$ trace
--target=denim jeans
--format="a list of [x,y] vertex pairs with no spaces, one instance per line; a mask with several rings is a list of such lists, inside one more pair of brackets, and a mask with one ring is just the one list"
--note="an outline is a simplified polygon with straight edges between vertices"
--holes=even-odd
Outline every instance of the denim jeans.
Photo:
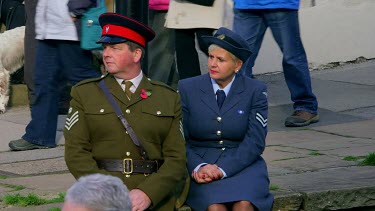
[[266,9],[262,10],[242,9],[234,9],[234,19],[233,30],[244,38],[248,43],[252,52],[251,56],[240,71],[247,76],[251,77],[254,64],[263,40],[264,35],[267,28],[270,27],[273,36],[283,54],[282,64],[285,80],[291,94],[291,98],[294,103],[294,110],[304,110],[314,114],[317,114],[318,103],[316,98],[312,91],[310,75],[306,55],[300,36],[298,14],[298,10],[280,9]]
[[38,42],[36,53],[35,70],[34,78],[35,86],[35,102],[31,110],[31,120],[26,128],[26,132],[22,138],[31,143],[51,147],[57,146],[55,142],[58,116],[58,104],[60,92],[59,85],[61,84],[60,80],[64,79],[69,83],[73,85],[84,79],[96,77],[100,77],[100,72],[96,70],[92,64],[92,56],[90,51],[81,50],[79,42],[75,41],[53,40],[43,40]]

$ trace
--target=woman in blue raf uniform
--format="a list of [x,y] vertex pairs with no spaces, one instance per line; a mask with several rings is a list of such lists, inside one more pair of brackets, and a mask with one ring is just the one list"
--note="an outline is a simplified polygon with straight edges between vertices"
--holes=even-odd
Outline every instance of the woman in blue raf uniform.
[[214,36],[204,36],[204,40],[209,45],[208,74],[181,80],[178,88],[181,96],[183,115],[183,123],[187,149],[188,169],[193,179],[187,200],[187,204],[195,210],[199,211],[206,210],[259,210],[264,211],[271,210],[273,202],[273,197],[269,190],[269,182],[266,164],[261,155],[265,148],[265,140],[267,132],[267,117],[268,107],[266,85],[259,81],[237,74],[238,71],[251,54],[246,43],[240,36],[225,28],[220,28]]

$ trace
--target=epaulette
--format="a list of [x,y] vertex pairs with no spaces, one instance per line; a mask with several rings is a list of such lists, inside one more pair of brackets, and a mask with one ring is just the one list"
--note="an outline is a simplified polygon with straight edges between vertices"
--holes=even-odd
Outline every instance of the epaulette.
[[74,86],[79,86],[85,84],[93,82],[97,82],[108,76],[109,75],[108,73],[104,75],[99,76],[101,77],[86,79],[81,81]]
[[151,80],[149,77],[148,79],[151,84],[161,86],[169,89],[173,91],[174,92],[175,92],[177,91],[168,85],[162,82],[154,80]]

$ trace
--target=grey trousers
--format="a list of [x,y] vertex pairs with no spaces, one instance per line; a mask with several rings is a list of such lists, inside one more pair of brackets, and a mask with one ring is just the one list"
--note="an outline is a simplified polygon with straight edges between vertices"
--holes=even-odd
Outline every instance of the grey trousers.
[[165,83],[173,87],[173,88],[177,88],[178,78],[178,74],[176,69],[175,56],[174,37],[174,33],[173,29],[164,28],[165,18],[167,11],[149,10],[149,26],[156,32],[156,36],[148,45],[148,76],[153,80],[157,80]]

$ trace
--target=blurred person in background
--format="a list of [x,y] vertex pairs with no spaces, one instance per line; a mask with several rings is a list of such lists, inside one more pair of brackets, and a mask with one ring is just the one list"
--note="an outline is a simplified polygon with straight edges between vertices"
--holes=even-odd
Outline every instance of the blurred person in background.
[[175,30],[175,44],[177,68],[179,75],[179,79],[183,79],[196,76],[201,75],[201,70],[198,53],[196,47],[196,40],[197,40],[199,48],[207,57],[208,55],[208,46],[202,41],[201,37],[205,35],[211,36],[215,30],[222,26],[226,26],[227,17],[225,11],[231,5],[225,0],[215,0],[212,6],[204,6],[192,3],[186,0],[171,0],[165,26]]
[[154,39],[148,43],[148,77],[153,80],[157,80],[163,82],[168,85],[176,89],[177,88],[178,76],[175,60],[175,47],[174,30],[169,28],[165,28],[166,15],[168,11],[169,5],[170,0],[149,0],[149,15],[148,26],[154,30],[156,35]]
[[249,45],[253,53],[241,71],[247,76],[252,77],[252,69],[261,46],[266,29],[269,27],[272,33],[274,38],[283,54],[282,66],[285,80],[291,94],[291,99],[294,103],[293,107],[294,111],[290,116],[286,118],[284,123],[286,127],[295,127],[306,126],[319,121],[318,108],[318,102],[316,97],[312,91],[311,81],[306,54],[300,36],[300,30],[299,25],[298,12],[300,0],[234,0],[234,17],[233,30],[243,37]]
[[100,72],[96,70],[92,63],[92,55],[90,51],[83,50],[80,46],[77,30],[68,9],[68,0],[38,0],[36,9],[35,24],[36,39],[38,40],[36,53],[34,78],[35,88],[35,101],[32,106],[31,111],[31,120],[26,128],[26,132],[21,139],[10,141],[9,146],[11,150],[16,151],[51,148],[56,147],[56,134],[58,114],[58,104],[60,97],[60,91],[59,86],[62,79],[73,85],[85,79],[92,78],[100,76]]

